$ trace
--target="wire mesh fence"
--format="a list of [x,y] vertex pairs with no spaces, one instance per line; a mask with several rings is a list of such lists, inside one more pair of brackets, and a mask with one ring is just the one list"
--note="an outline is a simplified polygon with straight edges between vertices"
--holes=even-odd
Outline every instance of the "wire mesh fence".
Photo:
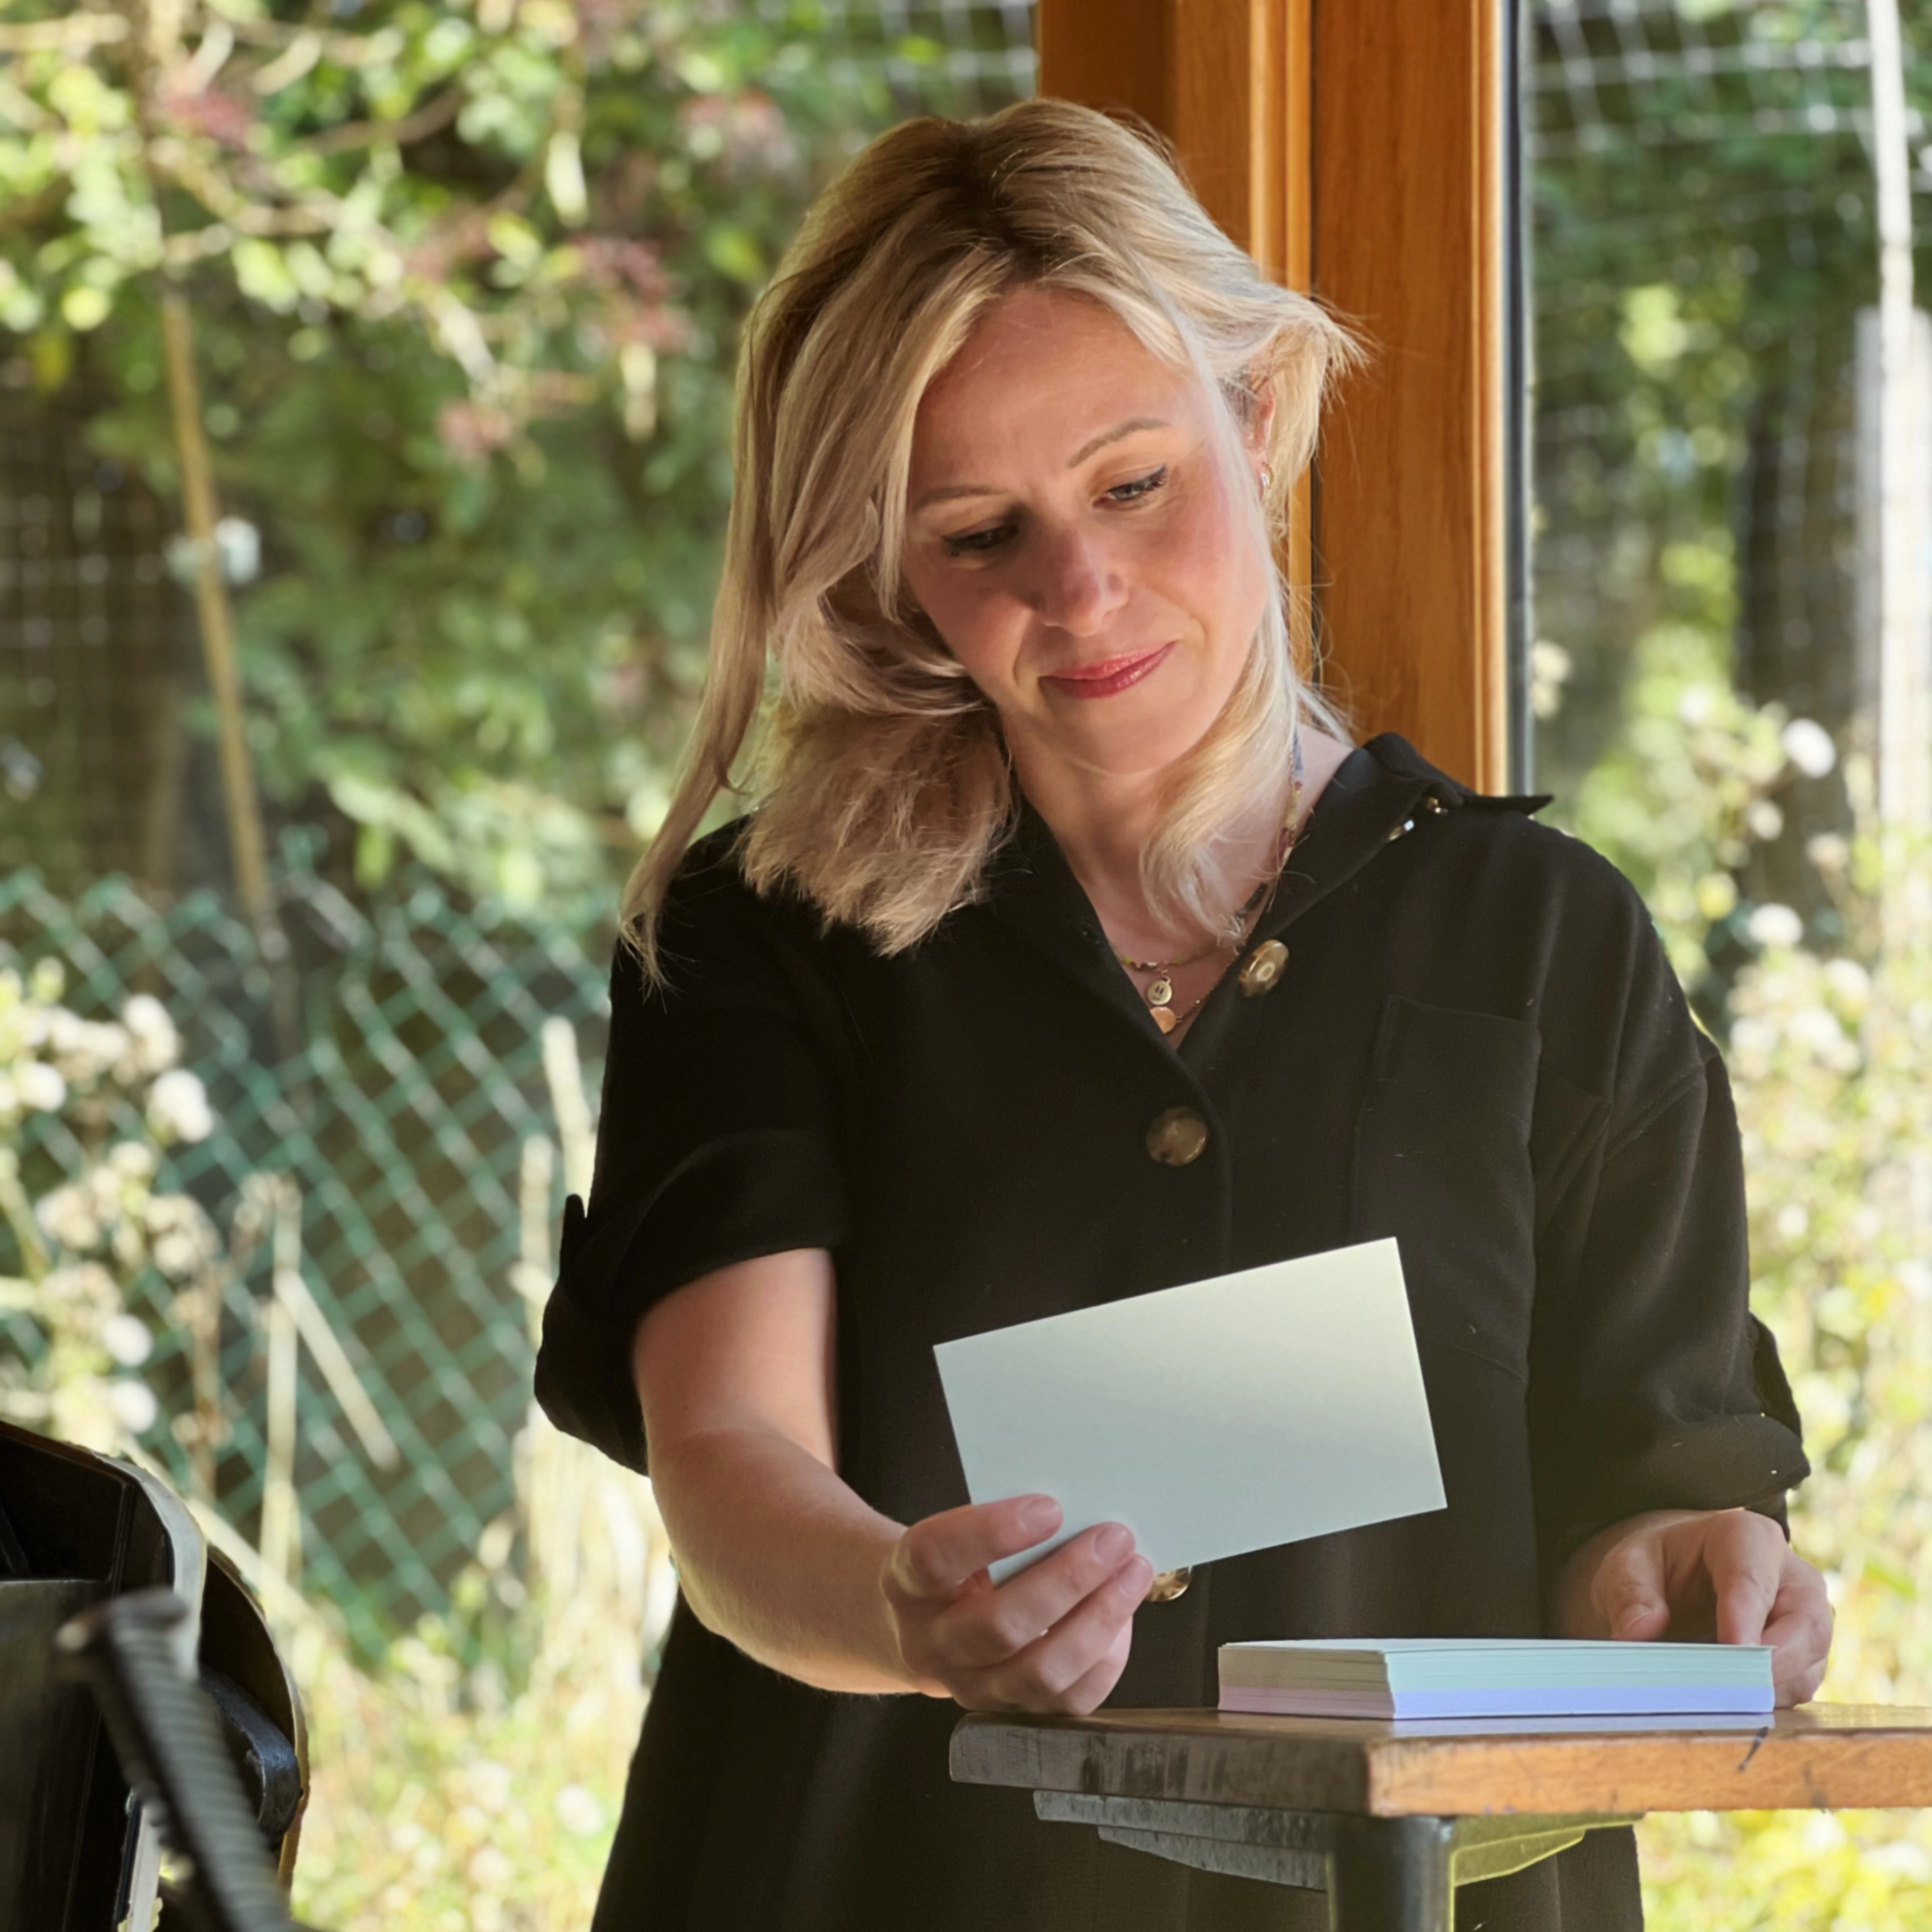
[[[320,880],[296,847],[279,880],[282,946],[272,946],[210,891],[159,909],[122,880],[106,879],[73,903],[55,898],[26,870],[0,880],[0,964],[64,963],[68,1006],[90,1018],[117,1015],[137,992],[158,998],[181,1028],[183,1063],[205,1086],[213,1130],[170,1153],[171,1180],[224,1227],[266,1208],[271,1238],[233,1246],[244,1258],[217,1282],[218,1428],[195,1432],[194,1330],[152,1270],[135,1296],[161,1338],[144,1372],[162,1408],[145,1444],[185,1489],[210,1490],[226,1517],[254,1542],[296,1537],[307,1589],[341,1606],[365,1645],[444,1603],[450,1581],[511,1499],[513,1444],[530,1404],[532,1289],[520,1248],[532,1145],[552,1146],[598,1074],[605,1022],[608,944],[588,925],[469,903],[422,878],[362,907]],[[300,1418],[284,1454],[298,1528],[263,1516],[277,1420],[272,1310],[295,1310],[299,1379],[280,1400]],[[25,1160],[71,1173],[84,1154],[55,1116],[38,1114]],[[560,1204],[561,1183],[548,1155],[541,1163],[546,1224]],[[18,1324],[11,1346],[32,1352],[31,1325]]]
[[[1534,0],[1524,79],[1533,298],[1534,602],[1540,662],[1535,749],[1538,785],[1573,798],[1623,730],[1634,679],[1664,656],[1820,722],[1844,744],[1858,730],[1862,658],[1870,652],[1858,597],[1873,421],[1861,398],[1860,317],[1878,296],[1870,46],[1863,0]],[[1793,791],[1790,826],[1753,856],[1760,896],[1824,912],[1826,897],[1803,860],[1804,835],[1839,826],[1845,803],[1838,782]]]

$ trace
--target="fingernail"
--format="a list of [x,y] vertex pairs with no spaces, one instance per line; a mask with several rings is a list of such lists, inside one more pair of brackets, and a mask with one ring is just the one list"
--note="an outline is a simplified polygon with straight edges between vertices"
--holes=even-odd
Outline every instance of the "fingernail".
[[1027,1498],[1022,1511],[1022,1526],[1028,1532],[1042,1536],[1051,1534],[1058,1524],[1060,1513],[1058,1504],[1050,1496],[1036,1496]]
[[1136,1556],[1117,1574],[1115,1582],[1123,1592],[1137,1600],[1144,1597],[1153,1582],[1154,1573],[1151,1564],[1144,1556]]
[[1133,1540],[1130,1532],[1119,1525],[1108,1525],[1101,1530],[1096,1539],[1095,1550],[1101,1560],[1109,1564],[1118,1564],[1124,1559],[1132,1549]]

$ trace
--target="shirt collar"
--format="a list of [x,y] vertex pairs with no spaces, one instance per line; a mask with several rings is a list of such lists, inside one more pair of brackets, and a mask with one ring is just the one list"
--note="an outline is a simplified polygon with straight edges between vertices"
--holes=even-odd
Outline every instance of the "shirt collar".
[[[1250,937],[1249,947],[1282,933],[1316,904],[1360,872],[1394,839],[1413,827],[1418,815],[1470,808],[1534,812],[1550,801],[1546,795],[1487,796],[1474,792],[1428,763],[1399,734],[1384,733],[1354,750],[1330,778],[1305,824],[1273,896]],[[1045,820],[1024,799],[1012,830],[989,863],[985,897],[986,908],[1149,1038],[1166,1046],[1139,993],[1119,966],[1095,912]],[[1203,1030],[1198,1022],[1188,1040]]]

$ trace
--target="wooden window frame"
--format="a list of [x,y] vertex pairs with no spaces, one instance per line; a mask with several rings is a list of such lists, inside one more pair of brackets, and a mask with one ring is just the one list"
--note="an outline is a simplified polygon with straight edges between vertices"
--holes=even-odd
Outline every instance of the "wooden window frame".
[[1372,355],[1332,414],[1312,480],[1298,494],[1284,568],[1313,603],[1323,680],[1363,734],[1394,729],[1450,774],[1488,790],[1525,783],[1527,764],[1521,262],[1516,105],[1519,16],[1514,0],[1038,0],[1041,92],[1140,115],[1172,140],[1197,194],[1222,228],[1287,285],[1312,290],[1363,333]]

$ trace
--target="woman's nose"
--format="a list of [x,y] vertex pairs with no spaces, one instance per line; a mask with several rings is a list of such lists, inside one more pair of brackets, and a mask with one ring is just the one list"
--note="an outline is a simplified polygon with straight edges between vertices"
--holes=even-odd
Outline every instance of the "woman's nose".
[[1126,602],[1127,588],[1107,542],[1092,532],[1076,530],[1043,535],[1036,548],[1037,574],[1032,602],[1040,617],[1048,624],[1078,636],[1091,635],[1098,632]]

